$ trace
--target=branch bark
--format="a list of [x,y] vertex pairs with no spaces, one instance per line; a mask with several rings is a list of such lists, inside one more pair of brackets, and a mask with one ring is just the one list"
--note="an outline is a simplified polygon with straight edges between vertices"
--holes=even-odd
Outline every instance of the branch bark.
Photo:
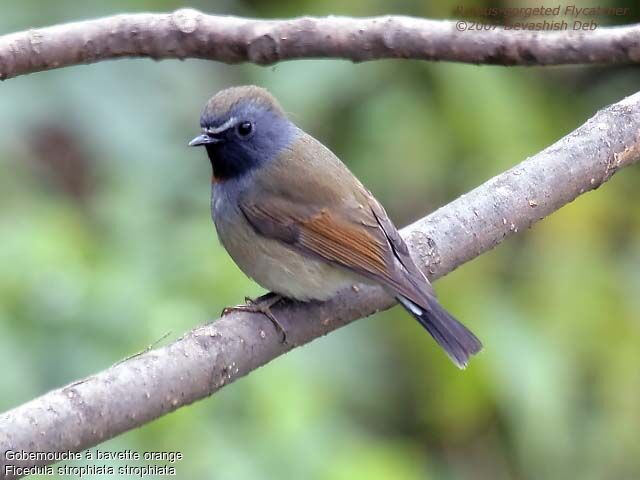
[[357,62],[386,58],[403,58],[503,65],[619,64],[640,62],[640,24],[618,27],[601,27],[589,32],[560,31],[550,32],[515,31],[496,26],[493,30],[461,31],[457,21],[438,21],[399,16],[374,17],[370,18],[332,17],[319,18],[307,17],[284,20],[256,20],[227,16],[207,15],[192,9],[182,9],[170,14],[126,14],[29,30],[0,37],[0,80],[39,71],[124,57],[177,58],[199,58],[231,63],[250,62],[267,65],[286,60],[306,58],[339,58]]
[[[379,288],[358,286],[342,292],[326,303],[288,303],[275,308],[274,312],[287,330],[291,345],[281,344],[280,335],[264,316],[244,313],[234,313],[190,331],[170,345],[150,351],[116,365],[100,373],[46,394],[0,416],[0,477],[17,478],[14,470],[6,470],[10,465],[24,467],[51,463],[52,459],[9,460],[5,452],[62,452],[82,450],[205,397],[290,350],[360,318],[392,306],[394,301]],[[599,112],[579,128],[546,149],[402,230],[417,261],[433,280],[497,245],[510,235],[525,229],[583,193],[598,188],[618,170],[640,160],[640,92]]]

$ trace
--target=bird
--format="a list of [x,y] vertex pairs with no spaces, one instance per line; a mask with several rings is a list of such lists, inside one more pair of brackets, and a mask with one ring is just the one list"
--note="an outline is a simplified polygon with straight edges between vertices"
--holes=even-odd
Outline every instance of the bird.
[[268,308],[283,298],[302,302],[327,300],[343,289],[359,283],[379,285],[392,295],[427,331],[459,368],[465,368],[470,358],[482,349],[482,344],[475,335],[441,306],[429,281],[414,261],[406,244],[382,206],[334,153],[291,121],[275,97],[264,88],[249,85],[231,87],[220,91],[208,100],[200,118],[201,133],[189,142],[189,146],[205,147],[212,169],[211,215],[221,244],[245,274],[271,293],[264,297],[262,307],[252,310],[264,313],[287,334]]

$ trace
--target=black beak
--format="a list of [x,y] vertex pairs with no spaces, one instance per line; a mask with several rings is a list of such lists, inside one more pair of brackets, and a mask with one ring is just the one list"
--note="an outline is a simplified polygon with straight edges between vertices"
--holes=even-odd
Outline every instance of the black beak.
[[196,137],[189,142],[188,146],[194,147],[218,143],[222,141],[221,139],[210,135],[210,134],[205,133]]

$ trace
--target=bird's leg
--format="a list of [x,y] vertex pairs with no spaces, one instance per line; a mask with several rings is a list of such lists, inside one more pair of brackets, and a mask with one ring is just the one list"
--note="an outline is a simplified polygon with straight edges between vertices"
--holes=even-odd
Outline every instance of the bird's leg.
[[271,321],[275,328],[281,332],[283,336],[282,343],[287,343],[287,334],[285,329],[275,316],[270,309],[284,298],[282,296],[273,292],[270,292],[255,299],[245,297],[246,304],[229,307],[224,308],[221,315],[224,316],[231,312],[236,311],[254,313],[260,313],[266,316]]

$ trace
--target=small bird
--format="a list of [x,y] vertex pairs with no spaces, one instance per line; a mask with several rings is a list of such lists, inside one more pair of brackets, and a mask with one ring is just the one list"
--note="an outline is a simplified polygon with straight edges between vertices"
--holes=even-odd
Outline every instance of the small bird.
[[200,120],[202,132],[190,142],[189,146],[204,146],[213,169],[211,206],[213,219],[221,243],[242,271],[263,287],[273,292],[271,301],[254,311],[269,314],[268,308],[283,297],[301,301],[325,301],[340,290],[359,282],[381,285],[425,328],[459,368],[464,368],[470,357],[482,350],[481,342],[440,305],[428,280],[414,262],[405,243],[382,206],[338,158],[320,142],[303,131],[290,121],[276,99],[265,89],[255,86],[237,86],[220,91],[207,102]]

